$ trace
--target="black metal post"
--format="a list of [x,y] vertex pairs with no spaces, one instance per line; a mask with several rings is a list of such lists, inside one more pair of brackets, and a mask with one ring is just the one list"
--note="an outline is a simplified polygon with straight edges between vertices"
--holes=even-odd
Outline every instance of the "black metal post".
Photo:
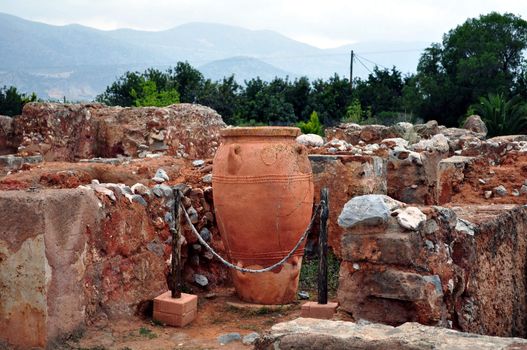
[[329,213],[329,193],[327,188],[323,188],[320,193],[321,205],[320,223],[319,242],[319,255],[318,278],[318,304],[327,304],[328,300],[327,277],[328,270],[327,265],[327,224]]
[[173,223],[170,230],[172,234],[172,248],[171,271],[170,270],[171,278],[171,282],[170,289],[172,298],[180,298],[182,289],[181,274],[181,247],[179,246],[181,230],[180,227],[180,209],[182,194],[179,189],[173,190],[174,198],[174,205],[172,209]]

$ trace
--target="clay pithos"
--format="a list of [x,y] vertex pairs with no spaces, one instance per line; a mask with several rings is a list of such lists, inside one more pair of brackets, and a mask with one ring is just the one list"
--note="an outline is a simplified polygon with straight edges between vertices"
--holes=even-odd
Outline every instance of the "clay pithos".
[[[213,193],[218,226],[230,260],[235,265],[256,269],[270,266],[284,258],[295,245],[307,227],[311,217],[313,202],[313,181],[310,163],[304,146],[296,143],[295,138],[301,132],[297,127],[255,127],[251,128],[230,128],[221,130],[222,142],[214,159],[213,178]],[[245,301],[260,304],[286,304],[295,300],[304,249],[303,244],[285,264],[269,272],[261,273],[243,273],[231,269],[233,282],[239,298]]]

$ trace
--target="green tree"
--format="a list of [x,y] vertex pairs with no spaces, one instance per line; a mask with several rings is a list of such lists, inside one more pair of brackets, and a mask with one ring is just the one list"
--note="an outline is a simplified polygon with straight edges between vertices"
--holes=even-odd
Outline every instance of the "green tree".
[[145,106],[149,106],[164,107],[173,104],[179,103],[179,94],[175,88],[160,91],[157,87],[156,82],[152,80],[146,80],[141,83],[140,93],[139,93],[132,89],[131,95],[135,97],[134,101],[134,105],[138,107]]
[[339,123],[346,114],[347,108],[351,101],[351,92],[348,78],[341,78],[336,74],[326,81],[319,79],[314,81],[312,85],[312,109],[318,111],[321,122],[325,125],[333,125]]
[[187,62],[177,62],[175,69],[169,69],[168,73],[175,85],[176,90],[179,92],[181,102],[186,103],[197,103],[199,95],[203,88],[205,80],[201,72],[193,67]]
[[320,122],[319,120],[318,113],[314,110],[311,114],[309,121],[307,123],[302,121],[297,124],[297,125],[301,130],[304,134],[317,134],[321,136],[324,136],[323,131],[323,126]]
[[361,105],[371,107],[372,115],[377,115],[381,112],[389,112],[400,111],[401,107],[402,92],[404,85],[401,72],[394,67],[390,70],[386,69],[379,69],[376,65],[366,81],[358,80],[355,85],[354,94],[359,100]]
[[363,113],[361,104],[359,100],[358,99],[354,99],[351,104],[347,107],[345,119],[344,117],[343,121],[345,122],[358,124],[362,121]]
[[105,92],[96,97],[96,101],[112,106],[121,106],[126,107],[133,106],[137,96],[138,92],[142,90],[142,86],[145,80],[144,76],[137,72],[126,72],[123,76],[106,88]]
[[511,135],[525,132],[527,127],[527,107],[520,96],[516,96],[508,100],[505,97],[503,93],[498,94],[489,94],[488,96],[480,98],[478,103],[471,106],[470,109],[481,116],[487,127],[488,131],[488,136]]
[[442,44],[434,44],[425,51],[418,64],[416,77],[413,82],[419,96],[417,100],[419,107],[418,114],[426,119],[436,119],[441,123],[450,126],[456,125],[469,106],[477,101],[479,97],[492,93],[502,93],[506,97],[510,97],[517,88],[519,78],[525,64],[524,52],[527,47],[527,22],[519,17],[509,13],[503,14],[494,12],[476,18],[468,19],[465,23],[448,32],[443,38]]
[[16,87],[12,86],[8,87],[4,86],[3,88],[0,88],[0,115],[14,116],[19,115],[22,113],[23,106],[27,103],[37,101],[37,97],[35,93],[28,95],[19,92]]

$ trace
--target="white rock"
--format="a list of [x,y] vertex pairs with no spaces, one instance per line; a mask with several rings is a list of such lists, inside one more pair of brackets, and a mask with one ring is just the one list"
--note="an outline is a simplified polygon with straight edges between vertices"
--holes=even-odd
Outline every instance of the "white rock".
[[344,228],[350,228],[356,225],[366,225],[370,226],[381,225],[387,222],[390,214],[390,210],[387,204],[386,204],[382,195],[365,195],[354,197],[346,203],[338,218],[338,225]]
[[493,192],[491,191],[485,191],[484,196],[486,199],[492,198],[491,197]]
[[149,188],[146,186],[140,183],[135,183],[131,188],[131,189],[134,194],[144,195],[148,195],[150,192]]
[[321,147],[324,145],[324,141],[322,137],[318,135],[314,134],[302,134],[296,138],[296,142],[306,146]]
[[394,144],[394,147],[407,148],[409,144],[410,143],[406,140],[402,138],[388,138],[381,141],[382,144],[390,145]]
[[205,163],[205,161],[200,159],[198,160],[194,160],[192,163],[193,166],[196,167],[200,167],[204,165]]
[[412,146],[413,150],[418,152],[425,151],[432,151],[436,150],[440,152],[448,152],[449,148],[448,139],[442,134],[436,134],[430,139],[426,140],[422,140]]
[[407,229],[413,230],[417,230],[420,224],[426,220],[426,215],[422,211],[415,207],[408,207],[403,209],[399,209],[394,212],[398,212],[397,219],[398,223],[403,227]]
[[212,174],[208,174],[202,177],[202,182],[207,183],[212,183]]
[[164,180],[165,181],[169,181],[170,179],[168,175],[164,169],[160,168],[159,168],[156,172],[153,179],[155,178],[159,178]]

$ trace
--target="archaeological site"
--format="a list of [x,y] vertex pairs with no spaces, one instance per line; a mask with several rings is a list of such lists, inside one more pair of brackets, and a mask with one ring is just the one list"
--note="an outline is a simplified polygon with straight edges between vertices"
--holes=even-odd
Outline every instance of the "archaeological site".
[[19,117],[0,117],[0,349],[405,349],[527,349],[527,134],[487,138],[487,127],[477,114],[468,118],[462,128],[447,128],[432,120],[424,124],[399,123],[392,126],[347,124],[326,128],[324,138],[292,127],[229,127],[215,110],[196,104],[181,103],[165,107],[108,107],[102,104],[27,103]]

